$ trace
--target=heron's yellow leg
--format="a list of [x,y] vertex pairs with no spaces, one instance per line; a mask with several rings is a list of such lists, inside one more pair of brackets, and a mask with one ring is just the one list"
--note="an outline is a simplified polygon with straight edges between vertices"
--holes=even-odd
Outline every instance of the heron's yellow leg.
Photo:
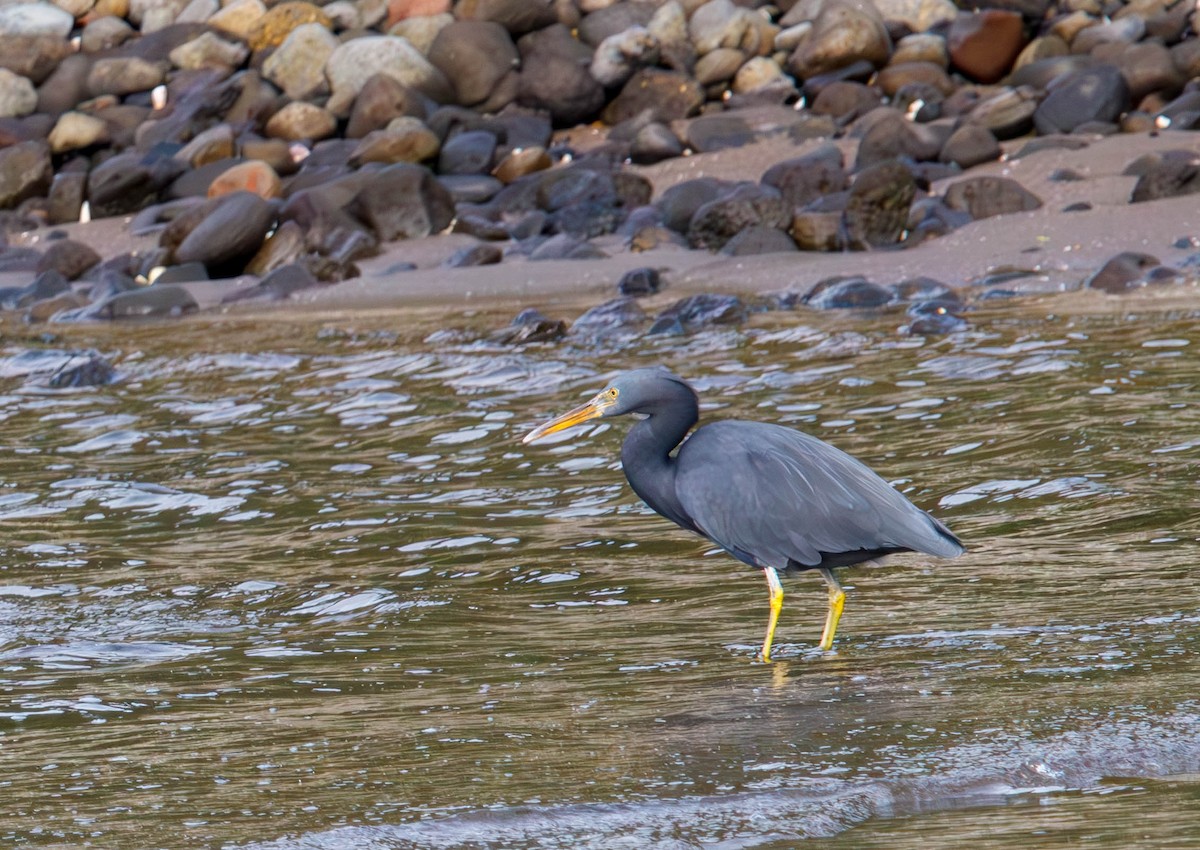
[[759,655],[759,659],[765,662],[770,660],[770,652],[777,623],[783,602],[783,589],[776,570],[771,567],[765,567],[764,572],[769,590],[770,616],[762,649]]
[[829,606],[825,625],[819,646],[821,650],[828,651],[832,649],[835,633],[844,608],[845,593],[830,569],[821,567],[820,572],[828,586],[829,594]]

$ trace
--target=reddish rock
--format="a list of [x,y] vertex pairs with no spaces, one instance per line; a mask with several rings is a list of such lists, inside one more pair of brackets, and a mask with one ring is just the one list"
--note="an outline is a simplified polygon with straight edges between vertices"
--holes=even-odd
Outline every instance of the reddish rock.
[[279,198],[282,194],[282,184],[279,176],[271,166],[262,161],[250,160],[230,167],[213,180],[209,187],[207,195],[211,198],[225,195],[239,191],[247,191],[265,199]]
[[385,30],[389,29],[398,22],[413,17],[422,17],[443,14],[450,11],[450,0],[389,0]]
[[1021,14],[992,8],[981,12],[959,14],[953,22],[947,39],[952,65],[966,76],[981,83],[994,83],[1007,73],[1026,42]]

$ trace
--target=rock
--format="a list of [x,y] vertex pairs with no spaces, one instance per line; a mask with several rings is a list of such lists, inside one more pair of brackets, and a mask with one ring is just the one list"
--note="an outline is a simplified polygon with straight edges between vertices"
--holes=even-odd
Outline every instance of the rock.
[[159,285],[171,283],[183,283],[210,280],[206,267],[202,263],[192,262],[184,264],[160,267],[161,271],[153,280],[154,285]]
[[461,0],[455,4],[454,13],[458,19],[472,21],[493,21],[502,25],[511,33],[516,35],[542,29],[555,23],[557,16],[554,3],[549,0]]
[[210,212],[186,237],[174,252],[174,260],[178,263],[199,262],[217,276],[229,266],[240,272],[244,265],[258,251],[275,220],[275,213],[271,206],[259,196],[249,192],[242,191],[221,197]]
[[751,184],[742,184],[725,194],[699,207],[691,219],[687,234],[690,245],[695,248],[705,248],[716,251],[721,249],[725,243],[743,229],[752,225],[762,225],[783,230],[790,224],[791,214],[778,191],[768,186],[758,186]]
[[265,276],[277,269],[297,261],[306,250],[304,230],[294,221],[286,220],[281,222],[274,232],[265,241],[253,258],[247,263],[245,271],[249,274]]
[[648,317],[633,297],[622,296],[599,305],[588,310],[577,318],[571,327],[570,334],[574,336],[583,334],[594,335],[617,331],[632,331],[646,322]]
[[82,171],[61,171],[54,176],[48,195],[48,224],[59,224],[79,221],[87,186],[87,172]]
[[349,159],[351,165],[357,167],[370,162],[389,164],[405,162],[418,163],[431,159],[439,153],[438,137],[416,118],[397,118],[384,130],[373,131],[365,136],[354,150]]
[[510,184],[523,177],[549,169],[554,164],[545,148],[537,145],[531,147],[515,149],[501,160],[492,171],[492,175],[505,184]]
[[286,0],[270,7],[253,26],[248,33],[248,41],[251,49],[258,51],[280,47],[297,27],[309,24],[316,24],[326,29],[331,28],[331,20],[317,5],[296,0]]
[[1097,289],[1112,294],[1120,294],[1146,285],[1149,270],[1160,265],[1160,261],[1151,255],[1135,252],[1122,252],[1106,262],[1104,266],[1085,281],[1084,288]]
[[850,184],[844,168],[842,151],[831,142],[826,142],[805,155],[776,163],[763,174],[761,182],[778,190],[786,204],[793,209],[802,207],[819,198],[842,191]]
[[77,112],[66,112],[59,117],[49,135],[47,140],[51,151],[56,154],[83,149],[110,141],[108,126],[102,119],[85,113]]
[[656,294],[662,287],[662,277],[657,269],[646,267],[640,267],[625,272],[620,279],[617,286],[619,293],[624,296],[639,297]]
[[574,39],[568,29],[560,24],[555,24],[521,39],[518,46],[523,60],[518,89],[518,98],[521,103],[532,108],[548,111],[556,125],[568,125],[581,123],[593,118],[604,105],[604,89],[591,75],[588,70],[592,57],[591,51]]
[[687,143],[695,152],[704,153],[732,147],[740,147],[752,141],[755,135],[753,131],[743,118],[737,115],[715,114],[698,117],[688,123],[686,134]]
[[[102,261],[100,255],[88,245],[71,239],[60,239],[50,243],[38,263],[36,270],[39,274],[52,270],[61,275],[67,280],[75,280]],[[47,294],[57,294],[57,290]]]
[[205,32],[198,37],[172,50],[169,55],[171,61],[179,68],[186,70],[193,70],[210,67],[224,68],[232,70],[242,65],[249,55],[249,50],[241,43],[226,40],[210,32]]
[[1133,163],[1125,170],[1124,174],[1140,174],[1131,194],[1130,203],[1136,203],[1200,193],[1200,158],[1188,150],[1161,155],[1143,164]]
[[47,386],[52,389],[77,388],[107,385],[115,379],[115,371],[110,363],[98,354],[89,354],[83,363],[76,363],[74,358],[66,363],[50,377]]
[[748,94],[763,91],[781,86],[788,90],[794,89],[794,81],[784,73],[781,67],[772,57],[753,57],[739,68],[733,79],[732,90],[738,94]]
[[985,128],[998,140],[1008,140],[1028,134],[1033,129],[1033,117],[1040,101],[1040,94],[1030,86],[1024,86],[1014,89],[1005,89],[978,103],[968,116],[967,121]]
[[795,252],[797,248],[795,241],[785,232],[776,228],[759,225],[751,225],[735,235],[723,245],[719,253],[729,256],[742,256],[772,253]]
[[40,260],[41,252],[32,248],[6,246],[0,249],[0,271],[7,272],[33,272]]
[[1002,151],[997,138],[985,127],[972,123],[966,123],[958,128],[948,139],[939,156],[939,161],[955,164],[965,169],[987,162],[999,159]]
[[842,212],[829,211],[801,210],[794,214],[788,231],[795,243],[801,250],[812,251],[838,251],[846,249]]
[[533,308],[527,308],[519,313],[509,326],[489,334],[489,339],[493,342],[512,345],[536,342],[550,342],[560,340],[567,332],[566,322],[562,320],[551,320]]
[[25,77],[4,68],[0,68],[0,118],[19,117],[32,113],[38,107],[38,95],[31,81]]
[[785,68],[791,75],[804,80],[839,70],[863,60],[877,68],[886,64],[891,52],[891,41],[883,20],[874,6],[870,4],[857,5],[847,0],[830,0],[823,4],[813,23],[812,33],[788,56]]
[[1080,126],[1093,122],[1113,123],[1130,107],[1130,89],[1119,69],[1109,65],[1099,65],[1072,74],[1055,82],[1034,113],[1034,122],[1040,134],[1070,133]]
[[1042,201],[1014,180],[1008,178],[987,176],[967,178],[951,185],[945,192],[945,203],[950,209],[965,211],[975,220],[1011,213],[1033,210],[1042,206]]
[[[422,96],[393,78],[383,74],[376,74],[367,79],[354,102],[346,128],[345,138],[363,138],[370,132],[386,128],[394,119],[403,118],[423,119],[426,115]],[[411,125],[405,125],[401,130],[408,131]],[[440,146],[440,141],[435,138],[434,143]]]
[[702,293],[683,298],[666,308],[657,315],[648,331],[649,335],[666,334],[677,334],[695,331],[706,326],[740,324],[747,318],[748,311],[743,301],[736,296],[711,293]]
[[87,79],[88,89],[93,96],[110,95],[121,96],[150,90],[164,82],[166,69],[162,63],[149,61],[136,57],[99,59],[93,63]]
[[494,244],[484,242],[457,251],[444,261],[442,265],[448,268],[462,268],[498,264],[503,258],[503,251]]
[[706,98],[700,84],[683,73],[653,68],[644,68],[634,74],[616,97],[604,108],[603,117],[607,123],[615,125],[636,117],[645,116],[648,120],[666,122],[688,117],[698,111]]
[[857,176],[851,188],[843,216],[847,244],[850,248],[859,249],[882,247],[898,243],[908,222],[909,210],[916,193],[916,182],[908,168],[893,160],[879,163],[863,170]]
[[481,174],[490,172],[497,145],[496,137],[490,132],[480,130],[459,133],[451,137],[442,145],[438,161],[438,172],[442,174]]
[[595,49],[606,39],[613,35],[637,26],[647,27],[655,11],[650,4],[619,2],[604,4],[587,14],[580,23],[578,30],[579,39],[588,47]]
[[428,60],[450,80],[456,95],[456,102],[464,106],[474,106],[488,100],[502,79],[520,66],[520,55],[507,30],[499,24],[491,21],[456,21],[441,29],[433,41],[428,54]]
[[741,51],[731,48],[720,48],[703,55],[697,61],[693,70],[693,75],[696,81],[704,86],[723,85],[732,79],[747,59]]
[[120,18],[112,16],[107,16],[94,19],[88,22],[81,33],[81,50],[86,53],[95,53],[117,47],[134,37],[137,33],[127,22]]
[[149,286],[113,295],[85,309],[88,313],[87,318],[120,319],[162,317],[175,317],[197,311],[199,307],[193,296],[182,286],[169,284],[162,286]]
[[277,49],[270,54],[262,65],[263,76],[280,88],[290,100],[306,100],[327,93],[329,89],[325,73],[325,65],[340,43],[330,31],[319,23],[309,23],[298,26],[291,31]]
[[953,66],[969,78],[982,83],[995,83],[1010,70],[1015,59],[1025,45],[1024,25],[1020,14],[1002,9],[986,9],[980,12],[959,14],[951,23],[947,39],[949,53]]
[[623,85],[639,68],[657,65],[660,55],[659,40],[643,26],[635,26],[606,38],[598,45],[590,66],[590,74],[602,85],[611,89]]
[[671,186],[663,192],[657,203],[663,215],[663,222],[666,226],[679,233],[686,233],[694,215],[700,207],[714,200],[729,190],[730,186],[713,178],[699,178]]
[[70,34],[74,26],[74,17],[69,13],[49,3],[17,3],[0,6],[0,38],[23,37],[49,37],[65,40]]
[[[53,175],[50,152],[46,144],[34,140],[0,148],[0,209],[11,209],[30,197],[44,196],[49,189]],[[0,7],[0,12],[4,9],[14,7]]]
[[326,109],[304,101],[292,101],[277,112],[267,121],[265,128],[266,133],[269,137],[295,141],[300,140],[317,140],[327,138],[333,135],[337,127],[337,119]]
[[247,42],[268,10],[261,0],[232,0],[208,19],[207,23],[215,29],[226,32]]
[[848,278],[833,278],[818,282],[802,300],[805,304],[815,309],[866,309],[886,306],[894,299],[891,291],[860,276]]
[[442,101],[450,99],[450,85],[441,72],[404,39],[388,36],[367,36],[346,41],[332,53],[326,63],[325,69],[332,91],[327,107],[334,115],[346,115],[368,79],[376,74],[386,74],[405,86]]
[[881,109],[867,117],[874,120],[862,136],[856,156],[855,168],[859,169],[888,160],[907,158],[919,162],[936,160],[945,141],[933,129],[907,121],[900,112],[890,109]]
[[69,291],[71,287],[67,278],[57,271],[52,269],[41,270],[30,284],[23,287],[11,287],[0,289],[0,308],[9,310],[25,308],[39,301],[57,296]]
[[846,124],[873,110],[883,102],[878,89],[856,82],[838,79],[822,87],[812,102],[811,110],[813,114],[830,116],[838,120],[839,124]]
[[280,301],[286,299],[296,292],[322,285],[307,267],[297,264],[287,264],[273,270],[254,286],[232,292],[221,299],[223,304],[246,300]]
[[356,215],[373,229],[380,240],[391,241],[402,238],[418,238],[439,232],[449,226],[454,217],[454,204],[452,196],[436,179],[429,170],[418,165],[396,164],[375,172],[355,197],[353,207]]
[[245,191],[266,199],[278,198],[282,196],[282,181],[274,169],[265,162],[251,160],[229,167],[213,180],[209,186],[207,196],[211,198],[230,194],[241,191]]

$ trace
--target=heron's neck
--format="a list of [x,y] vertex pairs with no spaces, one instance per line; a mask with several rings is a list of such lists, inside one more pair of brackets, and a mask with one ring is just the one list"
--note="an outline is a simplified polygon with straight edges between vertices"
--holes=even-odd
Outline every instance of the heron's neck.
[[695,528],[680,504],[675,491],[676,462],[671,453],[698,420],[698,405],[694,392],[683,384],[676,384],[679,389],[662,398],[655,407],[644,411],[648,416],[634,425],[623,443],[621,457],[626,476],[634,490],[651,508],[685,528]]

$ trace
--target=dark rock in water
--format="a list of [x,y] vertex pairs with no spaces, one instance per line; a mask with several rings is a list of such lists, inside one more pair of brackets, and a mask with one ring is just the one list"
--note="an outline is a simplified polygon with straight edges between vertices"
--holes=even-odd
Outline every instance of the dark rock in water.
[[631,331],[645,323],[648,317],[633,297],[623,296],[599,305],[588,310],[576,319],[571,328],[572,336],[582,333],[595,334],[617,331]]
[[450,224],[454,216],[454,199],[428,169],[418,165],[396,164],[374,173],[354,198],[352,210],[369,225],[381,241],[392,241],[403,238],[418,238],[442,231]]
[[606,258],[606,254],[594,245],[564,233],[553,236],[547,239],[529,253],[529,259],[533,261],[569,259],[573,260]]
[[109,362],[98,354],[90,354],[84,363],[70,366],[71,360],[51,376],[47,383],[50,388],[58,389],[103,386],[112,382],[115,377],[115,371]]
[[95,167],[89,174],[87,192],[92,215],[96,218],[119,215],[135,212],[156,201],[161,191],[183,172],[186,165],[169,157],[154,157],[130,151],[116,155]]
[[38,264],[37,271],[42,272],[53,269],[57,271],[69,280],[77,279],[101,261],[101,256],[87,244],[68,239],[62,239],[50,243]]
[[1008,178],[987,176],[968,178],[951,185],[945,192],[945,203],[949,208],[967,212],[976,220],[1010,213],[1034,210],[1042,206],[1041,200],[1014,180]]
[[39,274],[31,283],[23,287],[11,287],[0,289],[0,308],[7,309],[18,309],[26,307],[37,301],[56,296],[69,291],[71,287],[67,279],[59,272],[53,269],[49,269]]
[[661,275],[657,269],[646,267],[640,267],[625,272],[620,279],[617,287],[620,294],[624,296],[639,297],[655,294],[661,289],[662,285]]
[[909,316],[916,317],[934,317],[946,315],[961,316],[966,312],[967,306],[951,293],[945,296],[924,298],[910,304],[906,311]]
[[488,243],[481,243],[476,245],[458,250],[443,262],[443,266],[449,268],[461,268],[496,264],[501,262],[504,253],[498,246]]
[[41,141],[26,141],[0,149],[0,209],[11,209],[30,197],[43,196],[48,192],[54,174],[48,146]]
[[458,133],[450,138],[443,144],[438,159],[438,171],[442,174],[483,174],[491,170],[497,146],[497,139],[494,134],[485,130],[477,130]]
[[513,345],[536,342],[551,342],[562,338],[568,332],[565,320],[551,320],[534,308],[527,308],[519,313],[509,326],[489,334],[489,339],[494,342]]
[[841,150],[832,143],[824,143],[806,155],[776,163],[763,174],[761,182],[778,190],[786,204],[793,209],[803,207],[815,200],[829,194],[842,191],[850,184],[845,170]]
[[297,291],[321,285],[309,269],[296,263],[277,268],[253,286],[235,291],[222,298],[222,303],[230,303],[243,300],[258,300],[275,301],[284,300]]
[[1172,197],[1176,197],[1193,194],[1200,192],[1200,158],[1190,152],[1169,152],[1156,161],[1142,164],[1143,157],[1125,169],[1125,174],[1138,173],[1130,169],[1140,168],[1141,174],[1131,193],[1130,203],[1137,203]]
[[653,68],[643,68],[636,72],[625,85],[620,94],[605,107],[603,115],[605,121],[613,126],[641,115],[646,115],[653,121],[664,123],[689,117],[699,110],[705,99],[704,91],[698,82],[682,72]]
[[687,234],[689,242],[694,248],[705,248],[716,251],[739,232],[752,225],[760,225],[783,230],[791,223],[791,212],[784,203],[778,191],[770,187],[751,184],[740,184],[730,191],[699,207],[694,214],[688,228]]
[[11,246],[0,251],[0,272],[32,272],[36,270],[41,258],[41,252],[33,248]]
[[751,225],[738,233],[721,248],[720,253],[729,256],[746,256],[773,253],[794,252],[798,250],[795,242],[788,234],[781,230],[760,225]]
[[1035,126],[1040,134],[1069,133],[1091,122],[1114,123],[1130,106],[1130,90],[1125,78],[1119,69],[1110,65],[1099,65],[1075,73],[1054,83],[1036,110],[1034,116]]
[[889,289],[869,281],[861,277],[833,278],[818,282],[803,299],[805,304],[815,309],[851,309],[874,308],[888,305],[893,299],[893,294]]
[[746,319],[748,312],[746,304],[738,296],[710,293],[701,293],[681,299],[660,312],[656,317],[648,333],[655,334],[688,332],[712,325],[740,324]]
[[271,205],[255,194],[243,190],[222,197],[220,201],[204,219],[191,231],[174,252],[176,263],[199,262],[211,270],[219,270],[230,264],[242,264],[235,271],[240,272],[245,263],[259,250],[267,233],[275,221],[275,212]]
[[518,99],[524,105],[548,112],[559,126],[583,123],[595,117],[604,105],[605,95],[603,87],[590,74],[589,68],[593,51],[574,38],[569,29],[561,24],[554,24],[519,39],[518,46],[523,58],[518,89]]
[[1160,265],[1160,261],[1151,255],[1135,252],[1123,252],[1111,258],[1105,265],[1086,280],[1084,284],[1085,288],[1096,289],[1112,294],[1119,294],[1145,286],[1149,271]]
[[850,191],[843,217],[847,244],[852,248],[859,249],[882,247],[898,243],[908,221],[910,207],[916,192],[916,184],[910,171],[895,160],[876,164],[858,174]]
[[904,280],[892,286],[898,298],[902,300],[924,303],[931,301],[952,301],[960,303],[958,297],[950,287],[940,281],[929,277],[921,276]]
[[950,313],[918,315],[907,325],[907,332],[913,335],[932,336],[963,332],[969,328],[969,323],[961,317]]

